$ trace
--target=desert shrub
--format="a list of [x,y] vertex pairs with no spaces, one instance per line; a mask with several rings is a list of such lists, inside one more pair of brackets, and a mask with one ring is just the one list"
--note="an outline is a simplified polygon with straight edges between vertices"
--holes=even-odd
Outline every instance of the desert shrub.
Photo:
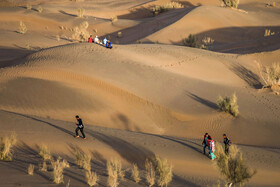
[[157,5],[153,7],[152,7],[151,11],[155,16],[159,14],[167,11],[171,9],[183,8],[183,5],[177,2],[169,2],[169,3],[162,5]]
[[40,13],[44,10],[43,9],[42,6],[39,6],[35,9]]
[[238,146],[232,145],[230,147],[228,156],[225,152],[224,152],[222,147],[221,144],[217,144],[216,147],[216,157],[215,162],[219,170],[221,175],[226,178],[226,179],[230,184],[231,185],[235,186],[236,184],[240,184],[242,185],[243,183],[248,181],[252,176],[256,174],[256,170],[252,170],[252,169],[248,167],[243,159],[242,155],[237,147]]
[[155,183],[155,176],[156,178],[155,174],[155,170],[152,162],[147,159],[145,163],[146,175],[146,179],[149,186],[150,187],[152,187]]
[[264,37],[272,36],[275,35],[275,32],[273,32],[269,29],[265,29]]
[[10,136],[7,136],[3,138],[1,138],[0,149],[0,160],[5,161],[12,161],[12,149],[14,145],[15,145],[17,141],[16,136],[15,134],[11,134]]
[[69,168],[70,167],[67,161],[65,160],[61,160],[61,158],[57,158],[57,160],[56,161],[52,161],[51,163],[53,168],[53,182],[57,184],[64,183],[63,176],[63,172],[65,168]]
[[85,170],[90,172],[91,170],[91,158],[90,154],[84,154],[83,165],[83,167]]
[[52,156],[50,151],[48,147],[45,145],[41,145],[39,149],[39,155],[42,159],[43,158],[44,161],[51,160],[52,160]]
[[235,117],[238,116],[239,112],[238,108],[239,108],[237,104],[237,97],[235,93],[232,96],[223,98],[224,97],[219,96],[217,102],[217,104],[220,109],[221,110],[225,112],[229,113]]
[[173,167],[167,160],[168,159],[163,159],[158,156],[156,156],[156,170],[159,176],[157,181],[158,185],[162,187],[164,186],[168,187],[167,186],[172,180],[173,175],[172,171]]
[[280,86],[280,63],[274,63],[270,66],[267,66],[266,68],[266,72],[267,76],[266,81],[268,83],[265,83],[269,86],[277,85]]
[[59,41],[61,40],[61,37],[58,35],[56,35],[56,40]]
[[118,32],[117,35],[118,38],[122,38],[123,35],[122,32]]
[[222,0],[223,4],[227,7],[238,8],[239,2],[239,0]]
[[91,186],[91,187],[96,185],[99,179],[96,173],[89,170],[90,171],[86,171],[86,173],[85,173],[88,185]]
[[29,175],[33,175],[34,173],[34,165],[32,164],[30,164],[28,168],[28,173]]
[[79,18],[83,18],[84,16],[84,12],[86,11],[82,8],[78,8],[77,11],[78,12],[77,15]]
[[138,166],[135,164],[133,164],[132,172],[132,176],[133,180],[137,183],[139,183],[140,179],[141,180],[139,176]]
[[88,36],[89,38],[89,34],[87,30],[87,29],[89,26],[88,22],[87,21],[83,21],[85,22],[82,22],[79,26],[75,27],[73,31],[74,31],[74,34],[72,35],[72,39],[79,41],[87,41]]
[[210,37],[205,37],[202,39],[202,43],[207,46],[212,45],[213,44],[215,40]]
[[32,5],[27,4],[26,7],[27,10],[31,10],[32,9]]
[[125,175],[123,170],[122,169],[122,165],[120,160],[116,159],[112,159],[109,161],[107,161],[107,167],[108,177],[109,175],[108,180],[108,185],[111,187],[117,187],[119,184],[119,179],[118,181],[119,177],[122,181],[124,179],[124,175]]
[[44,162],[41,164],[39,164],[39,170],[44,172],[47,171],[47,165],[46,161],[42,161]]
[[23,23],[25,22],[20,21],[19,26],[19,33],[24,34],[27,32],[27,28],[25,24]]
[[112,16],[111,18],[111,22],[114,23],[114,22],[118,21],[118,17],[116,16]]
[[75,152],[74,152],[76,160],[76,164],[81,168],[85,169],[87,171],[91,171],[91,158],[90,154],[87,154],[80,149],[79,148],[75,148]]
[[196,35],[191,34],[187,37],[189,38],[184,38],[182,41],[183,45],[186,46],[190,47],[194,47],[194,48],[198,46],[198,42],[196,37],[194,36]]

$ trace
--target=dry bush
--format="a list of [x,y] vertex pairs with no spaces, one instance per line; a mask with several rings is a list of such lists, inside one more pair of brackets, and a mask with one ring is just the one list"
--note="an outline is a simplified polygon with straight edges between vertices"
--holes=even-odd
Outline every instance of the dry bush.
[[84,153],[84,152],[79,149],[75,149],[75,153],[76,163],[81,169],[83,167]]
[[168,187],[167,186],[172,180],[173,175],[172,171],[173,167],[167,160],[168,159],[163,159],[158,156],[156,156],[156,169],[159,176],[158,181],[157,180],[158,185],[162,187],[164,186]]
[[155,178],[156,178],[155,174],[155,170],[152,162],[147,159],[145,163],[146,173],[146,179],[148,183],[149,187],[152,187],[155,183]]
[[63,172],[65,168],[69,168],[70,167],[67,161],[65,160],[61,160],[61,158],[59,158],[55,161],[51,161],[51,162],[53,169],[53,182],[57,184],[64,183],[63,176]]
[[187,37],[189,38],[184,38],[182,41],[183,45],[185,46],[192,47],[196,48],[198,46],[198,42],[196,37],[194,36],[196,35],[191,34]]
[[220,109],[221,110],[225,112],[229,113],[235,117],[238,116],[239,112],[238,107],[239,109],[237,102],[237,97],[235,93],[232,96],[223,98],[224,97],[219,96],[217,102],[217,104]]
[[84,154],[83,165],[83,167],[85,170],[90,172],[91,170],[91,158],[90,154]]
[[91,171],[91,155],[89,154],[87,154],[80,149],[79,148],[75,148],[75,152],[74,152],[76,160],[76,164],[81,168],[85,169],[87,171]]
[[58,35],[56,35],[56,40],[59,41],[61,40],[61,37]]
[[222,3],[225,4],[223,5],[227,7],[238,8],[239,2],[239,0],[222,0]]
[[25,24],[23,23],[25,22],[20,21],[19,26],[19,33],[24,34],[27,32],[27,28]]
[[34,165],[32,164],[30,164],[28,168],[28,173],[29,175],[33,175],[34,173]]
[[44,10],[43,9],[42,6],[39,6],[35,9],[40,13]]
[[72,35],[72,39],[82,42],[84,41],[88,41],[87,40],[89,36],[89,34],[87,30],[87,29],[89,26],[88,22],[86,21],[83,22],[78,26],[74,28],[74,34]]
[[27,3],[26,8],[27,10],[31,10],[32,9],[32,5],[28,4]]
[[269,29],[265,29],[264,37],[272,36],[275,35],[275,32],[273,32]]
[[120,160],[116,159],[112,159],[109,161],[107,161],[107,167],[108,177],[109,175],[108,180],[108,185],[111,187],[117,187],[119,185],[119,181],[118,179],[119,177],[122,181],[124,179],[124,175],[125,175],[123,170],[122,169],[122,165]]
[[236,186],[234,185],[238,184],[242,185],[243,183],[248,181],[252,176],[256,174],[256,170],[253,170],[247,166],[245,162],[242,157],[242,155],[237,147],[238,146],[232,145],[230,147],[228,156],[223,150],[223,146],[222,148],[221,144],[217,144],[216,147],[216,157],[215,162],[220,171],[221,175],[226,178],[226,179],[230,184],[231,185]]
[[202,39],[202,43],[207,46],[210,45],[212,45],[213,44],[215,40],[210,37],[205,37]]
[[268,87],[271,87],[275,85],[280,86],[280,63],[274,63],[270,66],[267,66],[265,70],[266,74],[267,74],[266,79],[266,83]]
[[93,186],[97,185],[97,183],[99,179],[96,173],[89,170],[90,171],[86,171],[86,173],[85,173],[88,185],[92,187]]
[[52,160],[52,156],[50,151],[48,147],[45,145],[41,145],[39,149],[39,156],[43,158],[44,161]]
[[159,14],[167,11],[171,9],[183,8],[184,6],[181,4],[177,2],[169,2],[169,3],[162,5],[157,5],[153,7],[152,7],[151,11],[155,16]]
[[112,24],[113,23],[118,21],[118,17],[116,16],[112,16],[111,19]]
[[12,161],[12,149],[14,145],[15,145],[17,141],[16,136],[15,134],[11,134],[10,136],[7,136],[3,138],[1,138],[0,149],[0,160],[5,161]]
[[69,179],[66,185],[66,187],[69,187],[70,185],[70,179]]
[[132,172],[132,176],[133,180],[137,183],[139,183],[141,179],[140,179],[139,175],[138,166],[135,164],[133,164]]
[[118,38],[122,38],[123,35],[122,32],[118,32],[117,35]]
[[86,11],[82,8],[78,8],[77,10],[78,14],[76,15],[80,18],[83,18],[84,16],[84,12]]
[[44,160],[42,164],[39,164],[39,168],[41,168],[39,170],[44,172],[47,171],[47,165],[46,160],[45,162]]

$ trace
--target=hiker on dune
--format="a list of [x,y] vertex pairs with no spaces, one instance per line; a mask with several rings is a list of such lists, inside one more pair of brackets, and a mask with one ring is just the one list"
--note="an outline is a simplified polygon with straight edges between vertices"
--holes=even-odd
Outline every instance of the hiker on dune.
[[208,140],[209,138],[209,144],[210,156],[213,161],[216,157],[214,154],[215,152],[215,143],[213,139],[212,141],[212,139],[209,135]]
[[75,131],[76,133],[76,138],[80,138],[79,137],[78,131],[80,131],[83,136],[83,139],[86,139],[85,135],[83,131],[84,127],[82,120],[78,115],[75,116],[77,121],[76,123],[77,127]]
[[106,45],[108,40],[107,40],[106,36],[103,40],[103,45]]
[[106,48],[108,48],[112,49],[112,46],[110,41],[108,40],[106,44]]
[[88,43],[93,43],[93,39],[91,34],[90,37],[88,39]]
[[228,154],[229,152],[229,147],[231,143],[231,141],[227,138],[226,134],[223,134],[224,141],[225,147],[225,153]]
[[94,39],[94,42],[98,44],[99,44],[99,39],[97,35],[96,35]]
[[208,137],[208,133],[205,133],[202,144],[203,146],[203,150],[204,156],[206,153],[205,151],[206,147],[208,147],[207,142]]

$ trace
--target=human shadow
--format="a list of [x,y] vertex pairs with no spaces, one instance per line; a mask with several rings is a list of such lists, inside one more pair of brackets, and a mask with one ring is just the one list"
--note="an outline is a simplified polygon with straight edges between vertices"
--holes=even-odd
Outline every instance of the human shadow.
[[211,101],[198,96],[198,95],[192,93],[188,91],[186,91],[186,95],[188,96],[192,99],[210,108],[217,110],[218,108],[217,104]]

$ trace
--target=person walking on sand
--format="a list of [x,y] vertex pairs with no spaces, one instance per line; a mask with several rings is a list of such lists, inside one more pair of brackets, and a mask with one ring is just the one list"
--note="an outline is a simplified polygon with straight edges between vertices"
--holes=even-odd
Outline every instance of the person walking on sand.
[[99,44],[99,39],[97,35],[96,35],[94,39],[94,42],[97,44]]
[[204,138],[202,143],[203,147],[203,152],[205,156],[206,153],[205,151],[206,147],[208,147],[207,142],[208,137],[208,133],[205,133]]
[[75,131],[76,133],[76,138],[80,138],[79,137],[78,131],[80,130],[81,134],[83,135],[83,139],[86,139],[85,135],[83,131],[84,127],[82,120],[78,115],[75,116],[77,121],[76,123],[77,127]]
[[211,139],[210,135],[208,139],[210,140],[209,144],[210,150],[210,156],[213,161],[216,157],[214,154],[215,152],[215,143],[213,139],[212,141],[212,137]]
[[225,147],[225,153],[228,154],[229,152],[229,148],[231,141],[227,138],[226,134],[223,134],[224,141]]
[[93,43],[93,39],[91,34],[90,37],[88,39],[88,43]]

